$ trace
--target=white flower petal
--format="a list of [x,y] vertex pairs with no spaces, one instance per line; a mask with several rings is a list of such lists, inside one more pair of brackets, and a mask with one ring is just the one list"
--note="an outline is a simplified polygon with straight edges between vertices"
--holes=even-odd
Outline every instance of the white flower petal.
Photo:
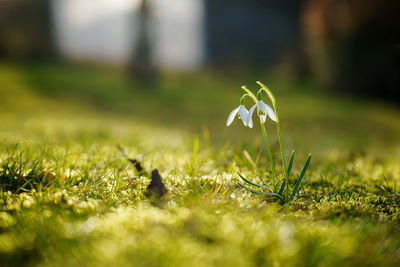
[[244,120],[246,118],[248,114],[248,110],[242,105],[240,105],[239,108],[239,116],[243,117]]
[[246,120],[246,126],[250,128],[254,127],[253,126],[253,121],[251,117],[250,118],[247,122]]
[[261,100],[259,100],[256,105],[257,105],[257,112],[263,123],[265,123],[266,119],[266,110],[264,105],[265,105],[263,101]]
[[239,118],[241,119],[245,126],[247,126],[246,123],[246,121],[248,113],[247,109],[242,105],[240,105],[239,110]]
[[276,122],[277,120],[276,115],[273,110],[270,106],[264,103],[264,107],[266,111],[267,116],[268,115],[270,119]]
[[252,116],[256,107],[257,107],[257,104],[255,104],[249,111],[246,119],[246,123],[245,123],[248,127],[252,128],[253,126]]
[[257,105],[257,112],[259,116],[260,114],[260,112],[266,114],[266,111],[264,107],[264,102],[261,100],[259,100],[256,105]]
[[235,108],[229,115],[226,123],[226,126],[229,126],[233,121],[235,117],[239,110],[239,107]]
[[277,120],[276,116],[272,108],[261,100],[260,99],[257,103],[257,107],[258,113],[264,123],[266,120],[267,115],[272,120],[276,122]]

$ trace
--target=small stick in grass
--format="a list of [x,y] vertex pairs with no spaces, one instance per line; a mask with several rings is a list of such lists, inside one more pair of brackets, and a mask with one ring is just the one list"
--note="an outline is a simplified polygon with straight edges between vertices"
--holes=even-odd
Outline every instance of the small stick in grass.
[[120,145],[117,145],[117,147],[119,150],[122,156],[126,158],[129,162],[131,162],[137,171],[140,177],[141,176],[148,176],[148,174],[143,168],[138,160],[130,158],[126,156],[125,151]]

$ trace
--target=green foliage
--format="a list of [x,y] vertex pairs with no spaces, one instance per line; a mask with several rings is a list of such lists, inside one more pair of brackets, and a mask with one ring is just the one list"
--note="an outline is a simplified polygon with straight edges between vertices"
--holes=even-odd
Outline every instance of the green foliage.
[[[293,165],[295,154],[293,150],[289,161],[289,162],[287,171],[285,175],[285,179],[284,179],[278,192],[279,195],[282,195],[286,186],[286,179],[287,181],[289,179]],[[287,179],[286,178],[287,176]]]
[[311,154],[310,154],[307,159],[302,171],[300,175],[297,180],[292,192],[290,199],[291,200],[293,200],[297,193],[298,193],[300,185],[301,185],[302,179],[303,179],[308,168],[311,160]]

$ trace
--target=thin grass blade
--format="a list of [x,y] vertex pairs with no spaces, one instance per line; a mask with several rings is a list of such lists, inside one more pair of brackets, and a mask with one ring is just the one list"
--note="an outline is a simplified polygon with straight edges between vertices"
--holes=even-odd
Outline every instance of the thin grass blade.
[[270,196],[280,198],[282,201],[283,197],[276,193],[266,193],[254,190],[245,186],[242,184],[238,182],[237,183],[238,185],[247,190],[255,194],[261,195],[264,196]]
[[283,197],[280,195],[276,193],[265,193],[264,196],[269,196],[276,197],[282,200],[283,200]]
[[[291,172],[294,160],[294,157],[295,155],[293,150],[292,152],[289,163],[287,171],[287,175],[288,175],[287,179],[289,179]],[[286,185],[286,179],[284,179],[281,186],[279,191],[278,194],[281,195],[282,195]]]
[[302,180],[305,175],[306,172],[309,166],[311,159],[311,155],[310,153],[307,159],[303,169],[296,183],[291,196],[290,200],[293,200],[298,191],[301,184]]
[[266,193],[258,191],[257,191],[248,187],[244,185],[239,182],[237,182],[238,185],[247,190],[253,193],[260,195],[264,195]]
[[251,181],[246,179],[247,178],[242,177],[244,176],[242,175],[238,172],[237,172],[241,179],[242,179],[249,184],[250,184],[257,187],[266,189],[270,191],[272,191],[266,186],[257,184]]
[[196,164],[197,160],[197,158],[199,147],[199,138],[197,134],[194,139],[193,148],[191,164],[192,164],[192,168],[194,168]]

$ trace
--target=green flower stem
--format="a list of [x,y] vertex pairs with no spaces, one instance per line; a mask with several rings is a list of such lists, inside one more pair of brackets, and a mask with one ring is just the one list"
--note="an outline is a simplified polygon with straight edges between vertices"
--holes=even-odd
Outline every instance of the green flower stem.
[[273,182],[275,185],[275,169],[273,160],[271,150],[269,144],[267,135],[265,127],[265,125],[261,119],[260,117],[260,122],[263,135],[267,151],[270,163],[272,178],[273,178]]
[[255,103],[257,103],[257,99],[255,95],[245,86],[240,87],[245,91],[248,95],[249,96],[252,98]]
[[240,100],[240,105],[244,105],[245,99],[247,97],[249,97],[254,101],[253,97],[247,93],[243,95]]
[[260,90],[262,90],[267,94],[271,101],[274,107],[276,106],[276,102],[274,97],[272,93],[266,85],[258,81],[256,83],[262,87]]
[[[277,120],[276,125],[278,137],[280,148],[283,165],[284,170],[285,174],[286,192],[286,196],[289,197],[289,183],[288,179],[289,179],[287,170],[285,156],[283,146],[282,138],[280,129],[280,125],[279,120]],[[274,107],[276,116],[278,117],[278,115],[275,106]]]
[[283,148],[283,144],[282,139],[280,127],[280,122],[278,114],[276,102],[275,98],[272,93],[266,85],[258,81],[256,83],[262,87],[261,89],[266,92],[266,93],[270,99],[273,105],[274,111],[277,119],[276,124],[277,131],[281,154],[283,166],[285,174],[286,191],[286,195],[289,199],[289,183],[288,179],[289,179],[287,171],[285,156]]

